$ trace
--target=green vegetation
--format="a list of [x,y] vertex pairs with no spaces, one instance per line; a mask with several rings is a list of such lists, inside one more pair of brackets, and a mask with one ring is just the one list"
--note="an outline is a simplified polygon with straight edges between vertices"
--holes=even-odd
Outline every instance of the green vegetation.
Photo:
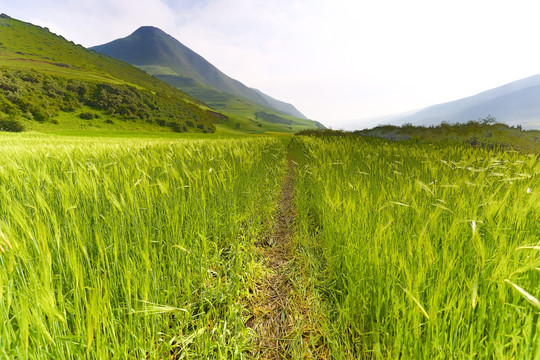
[[[47,131],[50,127],[42,124],[51,122],[61,128],[66,125],[61,119],[70,121],[75,117],[80,117],[79,113],[98,115],[100,126],[112,128],[115,123],[129,121],[135,124],[131,128],[145,127],[157,130],[164,128],[179,132],[191,131],[200,132],[215,132],[215,117],[211,115],[206,107],[188,95],[130,65],[97,53],[85,49],[51,33],[46,29],[13,19],[0,18],[0,37],[3,41],[0,45],[0,119],[14,119],[22,123],[28,128]],[[85,127],[94,127],[95,123],[77,123]]]
[[470,121],[466,123],[459,123],[451,124],[444,122],[440,125],[427,127],[408,124],[400,126],[384,125],[369,129],[353,132],[352,134],[358,135],[380,137],[396,141],[407,140],[411,140],[422,143],[437,143],[448,142],[465,143],[475,146],[480,146],[492,148],[510,149],[511,148],[527,152],[540,152],[540,131],[536,130],[523,130],[520,125],[512,127],[502,123],[498,123],[494,117],[490,116],[476,121]]
[[9,119],[0,119],[0,131],[13,132],[21,132],[25,130],[24,126],[15,120]]
[[253,257],[253,244],[269,226],[276,196],[284,169],[284,144],[272,138],[221,140],[99,139],[46,136],[33,134],[0,134],[0,201],[2,205],[0,212],[0,357],[41,359],[120,358],[238,358],[250,348],[250,335],[245,326],[243,299],[249,296],[249,290],[259,269]]
[[298,242],[304,271],[320,301],[312,311],[322,319],[317,325],[325,336],[329,354],[334,359],[466,359],[540,359],[540,323],[538,319],[540,308],[540,242],[540,163],[537,156],[456,144],[424,144],[412,142],[398,142],[359,136],[300,136],[293,140],[292,151],[298,164],[296,187]]
[[[51,121],[63,113],[72,113],[80,111],[78,117],[85,120],[100,119],[100,112],[110,121],[118,120],[127,121],[144,122],[161,126],[167,126],[178,132],[199,129],[205,132],[214,132],[215,128],[207,111],[195,106],[184,106],[173,98],[159,98],[151,94],[127,85],[96,83],[71,79],[56,75],[45,74],[34,70],[0,70],[0,112],[13,118],[24,119],[41,123]],[[85,106],[96,111],[84,111]]]
[[257,353],[258,333],[247,325],[254,316],[264,316],[256,306],[261,296],[275,296],[260,291],[260,282],[275,278],[266,262],[284,259],[261,259],[261,246],[272,246],[274,219],[288,156],[293,159],[295,209],[288,210],[292,217],[290,265],[283,271],[290,284],[285,316],[290,316],[281,347],[289,358],[389,359],[484,358],[539,359],[540,235],[540,166],[537,155],[451,143],[425,144],[409,141],[397,142],[365,136],[297,136],[290,143],[291,136],[256,136],[221,139],[219,134],[160,134],[143,132],[135,139],[126,132],[95,131],[84,137],[45,135],[36,133],[0,134],[0,318],[0,357],[44,359],[109,358],[196,358],[243,359]]
[[195,82],[189,78],[178,76],[162,75],[162,71],[173,71],[168,68],[143,66],[142,68],[155,76],[187,93],[197,99],[201,100],[212,109],[225,116],[218,119],[218,123],[222,125],[217,129],[224,128],[242,133],[284,132],[288,133],[301,131],[307,129],[325,128],[324,125],[312,120],[302,119],[269,109],[248,100],[228,94],[205,85]]
[[256,119],[276,124],[282,124],[289,125],[293,124],[293,121],[274,114],[268,113],[264,111],[259,111],[255,113],[255,115]]

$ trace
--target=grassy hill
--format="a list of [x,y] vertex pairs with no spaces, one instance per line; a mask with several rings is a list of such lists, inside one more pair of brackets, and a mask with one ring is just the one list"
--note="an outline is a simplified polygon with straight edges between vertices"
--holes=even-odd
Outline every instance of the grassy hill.
[[[96,51],[130,63],[198,99],[217,111],[227,115],[227,121],[222,121],[223,126],[245,132],[278,131],[290,132],[310,128],[325,127],[320,124],[306,119],[294,106],[274,99],[259,91],[248,87],[236,80],[229,77],[192,50],[188,48],[176,39],[155,27],[146,26],[140,28],[128,37],[115,40],[109,43],[91,48]],[[278,123],[258,118],[256,114],[263,112],[287,119]]]
[[1,15],[0,20],[0,121],[17,121],[27,128],[41,130],[60,129],[85,129],[94,128],[134,130],[138,129],[168,131],[215,132],[216,114],[194,98],[130,65],[104,55],[95,53],[52,33],[47,29]]

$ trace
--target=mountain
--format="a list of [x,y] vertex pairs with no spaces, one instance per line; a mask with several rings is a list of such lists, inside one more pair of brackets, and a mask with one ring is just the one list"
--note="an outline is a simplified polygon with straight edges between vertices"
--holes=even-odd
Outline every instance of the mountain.
[[103,45],[92,47],[91,50],[128,62],[177,87],[206,103],[221,110],[230,108],[227,104],[231,96],[247,100],[265,108],[302,119],[307,119],[294,106],[275,99],[255,89],[250,88],[238,81],[226,75],[202,57],[171,36],[156,27],[146,26],[140,28],[126,38],[118,39]]
[[17,122],[30,129],[43,130],[66,129],[81,131],[86,129],[135,130],[214,132],[216,120],[221,115],[208,109],[205,105],[182,91],[153,77],[132,65],[86,49],[52,33],[47,29],[14,19],[2,13],[0,17],[0,122]]
[[449,123],[462,122],[484,118],[490,115],[494,117],[499,121],[511,125],[521,125],[525,128],[534,129],[540,129],[540,74],[510,83],[472,96],[446,103],[431,106],[420,110],[414,113],[395,117],[391,122],[397,124],[409,123],[421,125],[435,125],[445,121]]

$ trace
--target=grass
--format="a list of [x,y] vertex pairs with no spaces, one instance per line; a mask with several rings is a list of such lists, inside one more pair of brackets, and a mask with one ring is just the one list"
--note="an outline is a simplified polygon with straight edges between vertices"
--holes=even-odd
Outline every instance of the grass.
[[353,132],[357,135],[379,137],[396,141],[409,140],[424,143],[441,143],[445,142],[464,143],[474,146],[480,146],[492,148],[513,149],[525,152],[533,152],[540,153],[540,130],[523,130],[521,126],[511,126],[501,123],[497,123],[494,117],[489,116],[484,119],[480,119],[476,121],[470,121],[466,123],[457,123],[453,124],[445,123],[435,126],[414,126],[410,124],[406,124],[399,127],[390,125],[380,126],[374,128]]
[[540,231],[540,165],[536,155],[471,147],[457,144],[422,144],[361,137],[302,137],[293,139],[292,150],[298,163],[296,186],[300,259],[320,300],[313,311],[320,314],[319,327],[325,335],[332,359],[446,359],[451,358],[540,359],[540,329],[538,300],[540,296],[540,254],[538,250]]
[[245,318],[243,302],[258,271],[252,252],[253,242],[270,223],[275,199],[284,169],[284,145],[271,138],[199,140],[195,139],[117,138],[63,137],[33,133],[0,135],[0,203],[0,324],[0,357],[41,359],[112,358],[137,358],[160,359],[174,357],[203,358],[241,358],[251,347],[249,334],[244,325]]
[[287,328],[281,340],[290,358],[375,359],[441,359],[454,358],[540,359],[539,298],[540,170],[537,155],[467,146],[455,143],[423,144],[354,136],[312,137],[273,133],[265,136],[157,133],[149,131],[134,139],[128,131],[72,130],[47,134],[35,132],[0,134],[0,295],[0,358],[61,359],[90,358],[193,358],[244,359],[256,353],[257,335],[245,325],[258,309],[250,305],[262,298],[256,285],[273,276],[256,248],[274,229],[276,203],[287,166],[287,145],[295,165],[294,194],[295,217],[290,228],[291,263],[283,274],[290,286]]

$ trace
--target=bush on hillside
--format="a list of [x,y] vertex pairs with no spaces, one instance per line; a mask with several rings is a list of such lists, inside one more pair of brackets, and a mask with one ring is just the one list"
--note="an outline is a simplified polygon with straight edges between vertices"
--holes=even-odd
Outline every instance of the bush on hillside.
[[40,108],[37,108],[33,110],[32,113],[34,120],[38,121],[39,122],[44,122],[49,120],[49,116],[44,110]]
[[23,125],[17,121],[12,119],[0,119],[0,131],[11,132],[23,132],[25,129]]
[[169,127],[175,132],[186,132],[187,130],[186,126],[185,125],[180,123],[177,121],[170,121],[168,124]]
[[[156,123],[161,126],[169,127],[168,120],[161,119],[175,119],[179,124],[175,129],[195,131],[206,130],[211,133],[215,130],[213,124],[226,116],[204,110],[195,105],[185,101],[178,93],[164,91],[157,93],[124,84],[105,84],[44,74],[33,70],[14,70],[0,69],[0,112],[13,117],[23,117],[40,122],[46,122],[59,115],[60,111],[82,113],[81,118],[91,120],[105,114],[110,118],[121,120],[143,121],[147,123]],[[203,128],[196,127],[196,124],[203,124]]]
[[89,112],[83,112],[79,114],[79,118],[86,120],[90,120],[94,118],[96,116],[93,113]]

